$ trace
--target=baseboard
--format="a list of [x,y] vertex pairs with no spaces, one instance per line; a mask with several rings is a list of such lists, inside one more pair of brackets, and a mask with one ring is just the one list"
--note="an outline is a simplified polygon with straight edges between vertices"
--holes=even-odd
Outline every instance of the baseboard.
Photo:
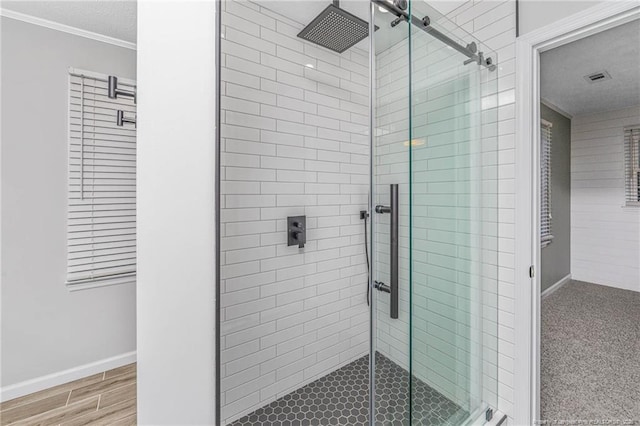
[[541,293],[541,299],[543,299],[547,297],[562,287],[562,286],[571,281],[572,278],[570,273],[545,290]]
[[125,365],[136,362],[136,352],[133,351],[119,355],[76,367],[29,380],[4,387],[0,389],[0,402],[6,401],[62,384]]
[[640,292],[640,285],[634,283],[632,279],[624,282],[625,283],[616,282],[612,282],[604,280],[592,279],[590,276],[584,279],[580,279],[580,277],[572,277],[572,281],[573,280],[579,283],[583,283],[602,286],[608,287],[620,290]]

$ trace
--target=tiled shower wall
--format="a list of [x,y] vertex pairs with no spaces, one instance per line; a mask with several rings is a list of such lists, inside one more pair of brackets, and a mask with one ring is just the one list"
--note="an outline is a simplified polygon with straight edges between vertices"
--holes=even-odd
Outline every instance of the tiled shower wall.
[[[223,5],[222,122],[221,329],[222,417],[227,423],[367,353],[369,324],[366,297],[367,276],[364,249],[363,224],[358,211],[366,209],[368,189],[368,53],[354,48],[340,55],[313,46],[296,37],[302,26],[252,2],[224,1]],[[302,249],[287,246],[286,217],[307,215],[307,245]]]

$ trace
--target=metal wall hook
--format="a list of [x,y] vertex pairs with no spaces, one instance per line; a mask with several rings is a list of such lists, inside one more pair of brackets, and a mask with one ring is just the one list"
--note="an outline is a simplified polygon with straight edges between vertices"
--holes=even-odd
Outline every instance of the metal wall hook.
[[115,76],[108,76],[108,97],[112,99],[116,99],[121,96],[129,97],[133,99],[134,103],[137,103],[137,95],[135,91],[131,91],[122,89],[118,89],[118,78]]
[[125,122],[126,123],[130,123],[134,124],[137,129],[137,119],[136,117],[132,118],[128,118],[124,117],[124,111],[120,110],[117,110],[117,125],[119,126],[123,126]]

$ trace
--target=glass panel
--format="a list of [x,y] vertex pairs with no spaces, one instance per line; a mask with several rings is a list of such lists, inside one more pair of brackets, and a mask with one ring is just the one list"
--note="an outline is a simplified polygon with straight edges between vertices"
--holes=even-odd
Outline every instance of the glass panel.
[[[405,22],[392,26],[396,16],[375,5],[374,10],[375,23],[379,28],[375,34],[375,84],[374,117],[375,121],[374,140],[374,172],[373,205],[390,206],[390,184],[398,184],[399,194],[398,212],[399,222],[398,286],[399,292],[398,319],[391,318],[390,294],[373,289],[374,331],[372,344],[375,355],[374,395],[375,423],[380,425],[399,424],[406,425],[410,422],[409,400],[409,238],[409,142],[409,63],[408,26]],[[375,242],[373,251],[374,279],[386,285],[391,286],[390,237],[391,215],[372,212]]]
[[[465,64],[467,57],[434,36],[413,25],[410,34],[410,95],[411,99],[410,190],[411,201],[410,242],[410,294],[411,414],[412,424],[463,424],[477,417],[485,410],[487,402],[495,402],[496,364],[497,236],[497,108],[489,100],[483,103],[482,93],[495,93],[497,73],[473,62]],[[463,47],[474,40],[479,51],[495,60],[497,56],[422,1],[412,1],[411,12],[418,17],[429,16],[433,27]]]
[[[380,27],[375,36],[375,81],[374,116],[373,205],[390,206],[390,184],[397,184],[399,193],[398,318],[391,318],[391,296],[383,291],[373,290],[372,352],[375,356],[374,393],[375,424],[454,425],[470,423],[497,401],[497,73],[475,63],[466,64],[467,56],[425,31],[404,21],[392,23],[397,17],[376,6],[374,10],[375,23]],[[391,285],[391,214],[372,212],[374,281]],[[419,18],[430,16],[431,26],[463,47],[472,42],[496,63],[496,55],[422,1],[410,2],[412,15]]]

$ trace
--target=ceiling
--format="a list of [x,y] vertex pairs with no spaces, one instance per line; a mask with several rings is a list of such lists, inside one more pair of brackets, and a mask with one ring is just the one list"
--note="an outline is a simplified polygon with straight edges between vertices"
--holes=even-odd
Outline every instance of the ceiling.
[[[620,109],[640,104],[640,20],[636,20],[542,53],[541,58],[541,98],[571,115],[591,114],[611,110]],[[593,83],[587,81],[583,76],[602,71],[608,72],[612,79]]]
[[48,20],[133,43],[136,43],[136,34],[137,4],[135,0],[77,0],[73,1],[63,0],[59,1],[23,0],[2,0],[2,8]]

